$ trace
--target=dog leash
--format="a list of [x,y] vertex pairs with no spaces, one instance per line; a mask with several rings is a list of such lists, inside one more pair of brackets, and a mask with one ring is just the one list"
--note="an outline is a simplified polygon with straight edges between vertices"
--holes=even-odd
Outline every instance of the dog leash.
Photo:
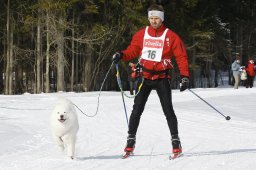
[[[129,124],[127,112],[125,103],[124,99],[124,95],[125,96],[129,98],[133,98],[138,95],[143,84],[144,80],[143,76],[142,79],[142,81],[140,85],[138,86],[138,90],[136,94],[134,95],[128,95],[123,91],[122,86],[121,80],[118,67],[118,64],[116,64],[116,68],[117,74],[116,72],[117,82],[121,92],[123,104],[124,106],[125,114],[128,127],[129,125]],[[98,114],[99,104],[99,100],[103,86],[111,69],[113,65],[114,61],[111,64],[111,65],[105,77],[101,86],[97,101],[97,107],[96,111],[94,115],[89,115],[83,112],[78,106],[73,103],[74,106],[83,114],[88,117],[94,117]]]
[[128,98],[135,98],[139,93],[144,82],[144,77],[142,76],[141,78],[141,82],[139,86],[138,84],[138,89],[136,93],[133,95],[129,95],[124,92],[126,91],[123,91],[122,84],[119,71],[118,64],[116,64],[116,68],[117,74],[116,72],[117,81],[119,88],[123,95],[127,97]]
[[9,107],[1,106],[0,108],[11,110],[49,110],[51,109],[47,109],[33,108],[19,108]]
[[104,85],[108,75],[109,75],[109,73],[113,65],[114,61],[111,63],[111,65],[108,71],[107,72],[107,73],[104,79],[100,88],[99,94],[97,100],[97,106],[95,114],[91,115],[89,115],[83,112],[78,106],[73,103],[74,106],[83,114],[88,117],[94,117],[98,114],[99,104],[99,99],[102,91],[103,85]]

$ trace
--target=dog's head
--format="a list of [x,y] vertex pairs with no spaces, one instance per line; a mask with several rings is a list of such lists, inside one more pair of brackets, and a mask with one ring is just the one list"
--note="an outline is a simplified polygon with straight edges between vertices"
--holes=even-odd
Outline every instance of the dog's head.
[[64,123],[68,121],[73,121],[71,120],[76,119],[76,112],[72,102],[71,102],[68,100],[62,100],[58,101],[56,106],[55,107],[55,108],[52,113],[52,118],[56,120],[61,123]]
[[62,112],[57,112],[57,113],[59,116],[58,121],[62,123],[64,123],[67,119],[67,112],[64,112],[60,113]]

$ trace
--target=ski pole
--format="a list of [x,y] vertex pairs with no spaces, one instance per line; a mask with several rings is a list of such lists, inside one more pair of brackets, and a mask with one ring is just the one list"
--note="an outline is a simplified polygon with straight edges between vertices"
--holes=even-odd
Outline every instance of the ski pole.
[[122,96],[123,103],[124,107],[125,113],[127,124],[128,128],[129,126],[128,118],[127,114],[126,105],[125,104],[123,92],[121,92]]
[[225,117],[226,120],[230,120],[232,118],[230,116],[226,116],[214,107],[206,101],[193,91],[191,89],[187,89],[196,96],[203,101],[208,105],[211,107],[221,115],[224,117]]
[[[128,118],[126,108],[124,97],[124,96],[123,92],[124,93],[121,89],[122,98],[125,112],[126,119],[127,121],[127,125],[129,128]],[[118,64],[116,64],[117,76],[116,74],[117,78],[118,79],[116,80],[121,82],[118,69]]]

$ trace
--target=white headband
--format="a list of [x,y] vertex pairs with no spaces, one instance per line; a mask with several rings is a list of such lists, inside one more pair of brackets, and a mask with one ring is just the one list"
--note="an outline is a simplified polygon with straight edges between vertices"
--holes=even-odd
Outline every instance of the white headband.
[[164,12],[160,11],[152,10],[154,11],[148,11],[148,18],[155,16],[158,17],[163,21],[164,21]]

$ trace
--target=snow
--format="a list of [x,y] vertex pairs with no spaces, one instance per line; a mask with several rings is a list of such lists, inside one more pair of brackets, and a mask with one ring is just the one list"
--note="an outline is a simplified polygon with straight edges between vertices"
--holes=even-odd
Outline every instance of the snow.
[[[71,160],[63,153],[59,151],[52,138],[49,123],[49,115],[59,97],[65,97],[71,100],[85,113],[89,115],[95,114],[97,106],[99,92],[73,93],[29,94],[6,96],[8,95],[0,95],[0,164],[1,170],[68,170],[72,169],[95,170],[164,170],[168,169],[191,170],[254,170],[256,165],[256,118],[255,114],[256,88],[248,89],[241,87],[237,90],[230,88],[191,89],[225,115],[232,118],[228,122],[225,118],[189,91],[181,93],[177,90],[173,90],[173,104],[179,123],[179,130],[184,156],[175,160],[168,160],[171,150],[170,136],[165,118],[156,93],[152,91],[141,119],[137,135],[137,141],[135,151],[135,155],[127,159],[121,159],[127,136],[127,126],[124,109],[120,92],[102,92],[99,99],[99,110],[96,116],[92,118],[87,117],[77,109],[80,127],[76,147],[76,160]],[[132,111],[133,99],[125,98],[126,106],[128,114]]]

